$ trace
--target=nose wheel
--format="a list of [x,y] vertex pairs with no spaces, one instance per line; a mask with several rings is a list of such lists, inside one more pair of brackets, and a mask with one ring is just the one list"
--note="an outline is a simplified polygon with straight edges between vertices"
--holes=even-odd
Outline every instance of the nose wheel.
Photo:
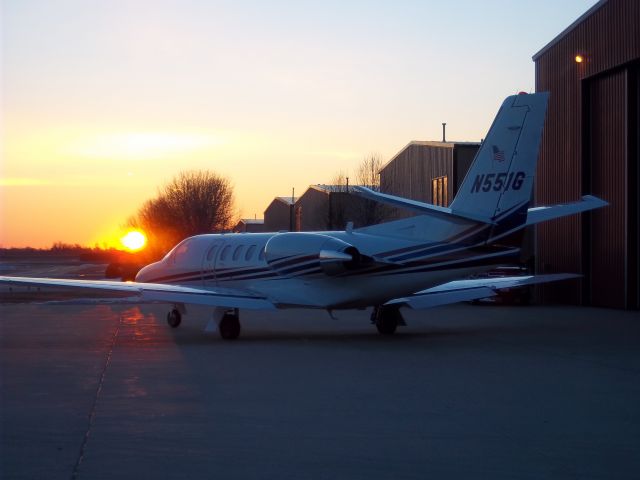
[[167,322],[172,328],[176,328],[180,325],[182,316],[180,312],[180,311],[174,308],[175,309],[170,310],[167,315]]

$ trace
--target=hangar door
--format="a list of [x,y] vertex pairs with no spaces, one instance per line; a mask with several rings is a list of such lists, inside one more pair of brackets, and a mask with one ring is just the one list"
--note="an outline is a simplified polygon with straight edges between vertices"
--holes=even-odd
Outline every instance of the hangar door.
[[584,293],[590,304],[596,306],[620,308],[637,308],[638,291],[637,189],[637,145],[638,141],[637,118],[637,92],[638,86],[636,69],[625,68],[591,79],[585,86],[585,111],[584,162],[584,190],[608,201],[610,205],[588,214],[583,235],[586,248],[584,271],[588,275]]

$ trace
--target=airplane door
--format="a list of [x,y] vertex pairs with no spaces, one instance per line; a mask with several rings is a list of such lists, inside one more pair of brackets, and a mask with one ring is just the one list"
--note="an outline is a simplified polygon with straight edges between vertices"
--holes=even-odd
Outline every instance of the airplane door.
[[224,241],[220,240],[215,240],[211,245],[206,252],[203,260],[202,273],[203,285],[206,286],[212,287],[217,285],[217,281],[215,271],[215,267],[216,261],[224,247]]

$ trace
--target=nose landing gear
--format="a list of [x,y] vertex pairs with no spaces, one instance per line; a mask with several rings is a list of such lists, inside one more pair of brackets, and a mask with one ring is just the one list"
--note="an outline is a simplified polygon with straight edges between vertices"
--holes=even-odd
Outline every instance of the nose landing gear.
[[182,315],[178,309],[174,308],[175,309],[170,310],[167,315],[167,322],[172,328],[176,328],[181,324],[182,316]]

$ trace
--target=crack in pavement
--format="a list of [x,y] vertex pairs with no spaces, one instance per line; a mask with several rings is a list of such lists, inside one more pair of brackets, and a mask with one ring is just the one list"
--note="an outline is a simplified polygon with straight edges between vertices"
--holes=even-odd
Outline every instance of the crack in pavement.
[[113,352],[117,339],[120,328],[123,324],[123,315],[120,313],[118,324],[112,338],[108,353],[102,370],[88,419],[87,428],[81,444],[79,454],[73,469],[71,477],[71,480],[77,480],[79,472],[79,469],[84,457],[85,451],[91,432],[95,418],[98,401],[103,385],[107,370],[110,364]]

